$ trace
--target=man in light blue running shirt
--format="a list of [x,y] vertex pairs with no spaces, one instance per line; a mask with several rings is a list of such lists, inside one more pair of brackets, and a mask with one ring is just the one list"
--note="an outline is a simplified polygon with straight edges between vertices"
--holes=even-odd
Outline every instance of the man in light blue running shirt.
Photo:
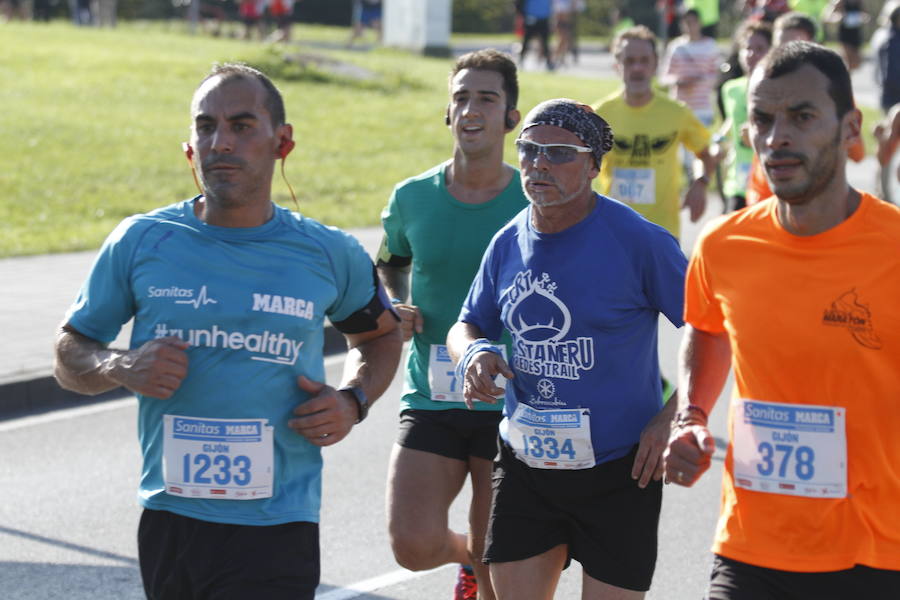
[[[275,205],[270,198],[275,160],[285,158],[294,145],[280,93],[265,75],[245,65],[219,65],[201,84],[193,96],[191,145],[187,152],[203,186],[201,196],[124,220],[106,240],[58,336],[56,376],[63,387],[91,395],[122,386],[136,394],[139,402],[139,435],[143,459],[139,500],[144,509],[138,534],[139,559],[148,598],[313,598],[319,578],[318,518],[321,493],[321,447],[341,441],[389,385],[397,366],[402,343],[396,316],[378,282],[371,260],[353,237]],[[324,384],[323,323],[326,316],[345,335],[351,348],[339,390]],[[131,317],[135,318],[129,351],[111,350],[105,347]]]

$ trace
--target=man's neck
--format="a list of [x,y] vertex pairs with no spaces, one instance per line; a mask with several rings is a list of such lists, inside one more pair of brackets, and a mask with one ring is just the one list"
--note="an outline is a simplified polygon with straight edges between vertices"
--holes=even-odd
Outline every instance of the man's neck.
[[582,221],[589,216],[596,206],[596,196],[588,185],[587,190],[582,192],[580,196],[563,205],[542,207],[534,204],[531,207],[531,220],[533,228],[541,233],[558,233],[567,229]]
[[497,195],[509,184],[513,171],[502,162],[502,145],[498,151],[486,155],[475,157],[467,155],[458,149],[455,150],[453,158],[445,173],[445,184],[449,192],[458,200],[465,203],[478,204],[488,201]]
[[654,94],[652,88],[650,88],[644,91],[636,92],[629,92],[629,88],[625,87],[623,93],[626,105],[633,107],[639,107],[647,105],[653,98]]
[[837,226],[846,220],[856,211],[861,201],[861,196],[859,192],[848,185],[845,176],[836,179],[812,201],[801,204],[791,204],[778,198],[778,207],[777,214],[779,222],[784,229],[795,236],[813,236],[831,229]]
[[194,212],[196,217],[207,224],[220,227],[243,228],[257,227],[266,223],[272,218],[274,211],[274,205],[271,201],[263,202],[231,208],[222,207],[208,201],[205,196],[201,196],[194,204]]

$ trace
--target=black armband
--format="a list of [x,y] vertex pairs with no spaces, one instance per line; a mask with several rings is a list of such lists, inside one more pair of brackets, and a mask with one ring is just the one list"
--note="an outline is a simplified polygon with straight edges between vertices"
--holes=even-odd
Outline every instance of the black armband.
[[393,255],[388,248],[388,244],[387,235],[384,235],[381,245],[377,254],[376,265],[380,266],[383,265],[396,268],[404,268],[409,266],[412,261],[412,257]]
[[341,321],[333,322],[334,327],[345,334],[351,334],[362,333],[378,329],[378,319],[385,310],[389,311],[392,316],[399,322],[400,320],[379,279],[373,265],[373,276],[375,291],[370,301],[363,307]]
[[377,259],[378,266],[382,266],[382,265],[395,268],[404,268],[409,266],[412,261],[412,257],[407,257],[390,254],[385,261],[381,255]]

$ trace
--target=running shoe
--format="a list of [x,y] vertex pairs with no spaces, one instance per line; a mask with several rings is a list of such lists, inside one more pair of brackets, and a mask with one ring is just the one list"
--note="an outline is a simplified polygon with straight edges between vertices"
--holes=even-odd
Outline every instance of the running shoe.
[[453,600],[477,600],[477,582],[473,570],[469,566],[460,565],[456,584],[454,588]]

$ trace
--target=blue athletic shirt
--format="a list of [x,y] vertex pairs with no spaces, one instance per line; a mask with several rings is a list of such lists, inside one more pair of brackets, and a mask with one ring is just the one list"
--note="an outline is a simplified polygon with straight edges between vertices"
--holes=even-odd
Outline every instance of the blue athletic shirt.
[[458,319],[476,325],[488,339],[495,339],[505,327],[513,336],[513,354],[510,364],[516,376],[508,384],[500,435],[508,444],[507,423],[520,401],[536,409],[590,408],[591,438],[597,464],[624,456],[638,441],[642,429],[662,407],[657,348],[658,315],[662,312],[677,328],[682,325],[684,279],[687,261],[674,237],[618,201],[597,194],[596,208],[584,220],[556,234],[538,233],[531,225],[531,207],[526,208],[492,239]]
[[[255,228],[227,228],[206,224],[193,215],[196,198],[126,219],[108,236],[76,301],[67,314],[67,320],[78,332],[104,343],[114,340],[123,324],[135,316],[130,345],[134,349],[155,338],[174,335],[190,341],[188,374],[170,400],[139,396],[138,429],[143,461],[138,501],[145,507],[214,522],[254,525],[269,525],[295,521],[319,521],[322,459],[320,449],[286,426],[294,408],[310,397],[295,384],[301,373],[314,381],[324,382],[323,341],[324,317],[339,322],[365,306],[376,293],[372,262],[360,244],[350,235],[276,206],[271,221]],[[200,499],[166,494],[162,472],[163,414],[223,419],[266,418],[274,430],[274,486],[272,498],[251,500]]]

